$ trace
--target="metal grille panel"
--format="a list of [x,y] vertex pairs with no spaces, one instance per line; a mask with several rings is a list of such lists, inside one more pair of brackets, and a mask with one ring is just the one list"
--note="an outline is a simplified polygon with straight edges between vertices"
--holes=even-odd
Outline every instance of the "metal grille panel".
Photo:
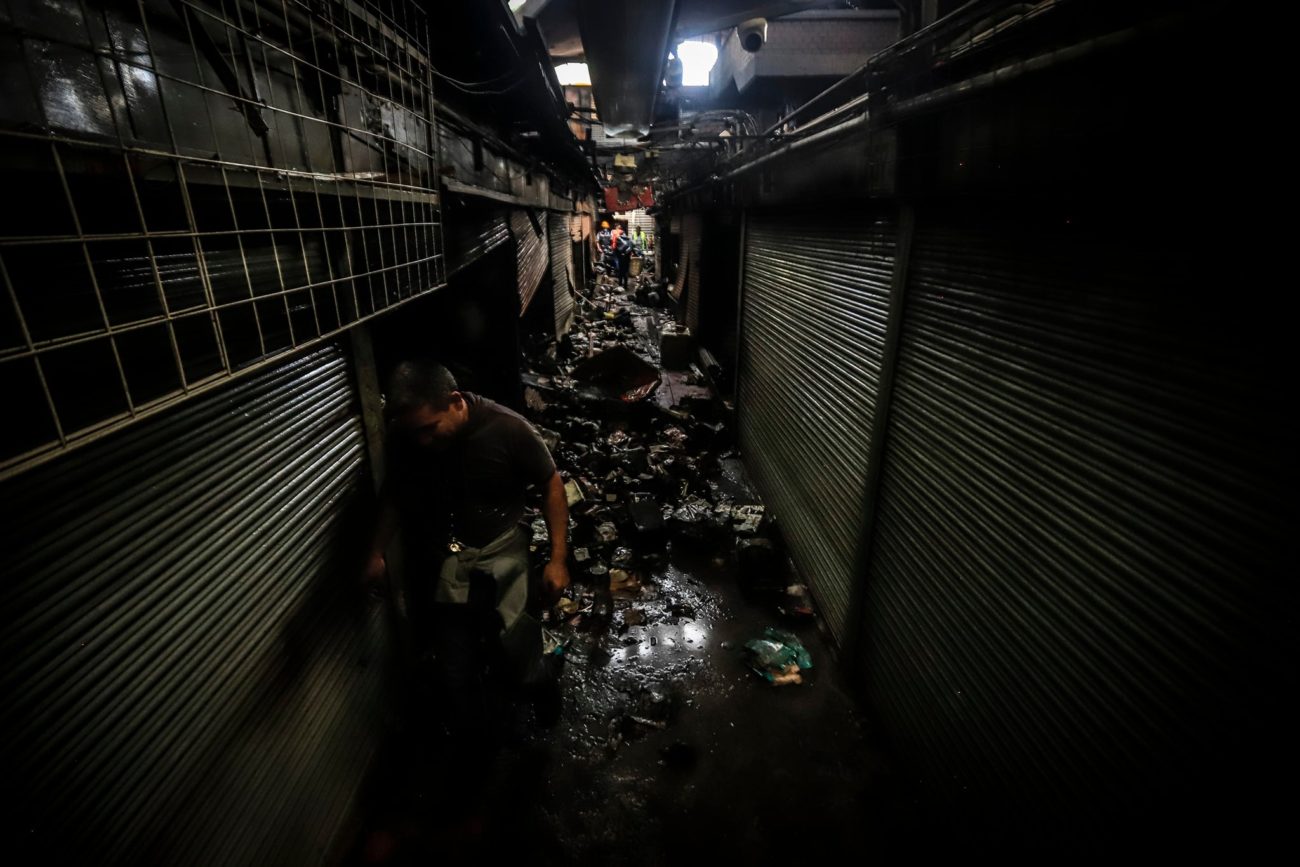
[[843,637],[861,526],[869,441],[884,342],[895,235],[893,220],[864,215],[764,214],[750,214],[745,263],[739,408],[741,442],[747,463],[765,499],[777,515],[797,566],[810,582],[834,634]]
[[16,3],[0,97],[0,176],[12,201],[30,203],[30,214],[14,206],[0,220],[0,383],[22,406],[0,445],[0,474],[36,461],[152,412],[265,360],[307,345],[443,283],[425,13],[410,1],[356,2],[147,0],[140,4],[90,0],[81,4]]
[[365,466],[365,443],[346,357],[337,346],[329,345],[5,482],[3,517],[13,540],[2,553],[6,582],[0,601],[6,669],[3,674],[4,763],[12,785],[25,794],[12,833],[51,861],[157,863],[301,863],[320,860],[340,828],[377,745],[384,625],[378,611],[360,615],[339,573],[346,516]]

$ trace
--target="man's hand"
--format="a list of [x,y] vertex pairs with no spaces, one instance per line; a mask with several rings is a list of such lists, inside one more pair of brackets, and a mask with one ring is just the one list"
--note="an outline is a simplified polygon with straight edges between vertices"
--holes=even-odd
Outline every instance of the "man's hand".
[[373,598],[379,598],[385,591],[387,580],[387,567],[385,553],[397,529],[398,523],[398,513],[392,496],[387,487],[380,495],[379,506],[370,547],[370,554],[362,578],[362,586]]
[[372,595],[377,596],[381,594],[386,584],[387,576],[386,560],[382,552],[371,554],[363,578],[363,587]]
[[559,597],[570,582],[567,565],[563,559],[552,559],[544,569],[542,583],[547,605],[553,604]]

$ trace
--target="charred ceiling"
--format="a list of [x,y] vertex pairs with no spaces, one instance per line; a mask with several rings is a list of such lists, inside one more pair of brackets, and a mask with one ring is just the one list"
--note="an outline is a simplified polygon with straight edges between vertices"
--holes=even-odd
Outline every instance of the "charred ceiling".
[[[902,39],[804,103],[761,125],[760,133],[687,165],[674,181],[666,179],[655,189],[660,202],[672,210],[874,197],[1023,196],[1071,195],[1081,198],[1119,192],[1130,200],[1176,196],[1229,142],[1194,125],[1206,94],[1177,86],[1178,73],[1165,59],[1176,46],[1208,44],[1219,21],[1213,5],[1153,2],[1138,8],[1121,0],[1054,0],[1017,4],[972,1]],[[1188,146],[1173,152],[1159,147],[1176,128]]]
[[[900,4],[886,0],[813,0],[690,0],[637,4],[604,4],[589,0],[532,0],[510,4],[521,26],[535,25],[553,64],[584,62],[590,83],[567,91],[571,121],[605,183],[619,188],[624,197],[634,191],[693,182],[763,132],[772,119],[811,98],[900,36]],[[717,56],[712,70],[704,69],[705,85],[686,75],[679,47],[686,40],[700,43]]]
[[430,32],[432,55],[435,59],[433,89],[446,117],[483,131],[542,167],[578,185],[592,183],[591,164],[568,128],[563,93],[556,80],[549,55],[535,21],[514,19],[503,3],[426,3],[435,23]]

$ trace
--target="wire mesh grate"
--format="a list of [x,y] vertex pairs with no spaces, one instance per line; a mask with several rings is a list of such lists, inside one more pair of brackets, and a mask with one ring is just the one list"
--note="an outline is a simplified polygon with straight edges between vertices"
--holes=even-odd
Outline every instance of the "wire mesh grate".
[[0,222],[0,379],[14,418],[0,443],[0,474],[7,474],[374,315],[444,283],[427,17],[411,0],[207,0],[0,0],[0,168],[12,198]]

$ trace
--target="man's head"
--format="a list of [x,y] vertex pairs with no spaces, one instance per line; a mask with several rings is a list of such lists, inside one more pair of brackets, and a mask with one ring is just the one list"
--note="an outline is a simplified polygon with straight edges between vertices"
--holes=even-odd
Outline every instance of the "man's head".
[[608,229],[610,224],[606,221],[602,221],[599,226],[603,229]]
[[443,365],[428,360],[419,359],[400,363],[390,375],[385,411],[390,423],[400,432],[422,447],[442,448],[446,446],[464,426],[469,417],[469,406],[450,372]]

